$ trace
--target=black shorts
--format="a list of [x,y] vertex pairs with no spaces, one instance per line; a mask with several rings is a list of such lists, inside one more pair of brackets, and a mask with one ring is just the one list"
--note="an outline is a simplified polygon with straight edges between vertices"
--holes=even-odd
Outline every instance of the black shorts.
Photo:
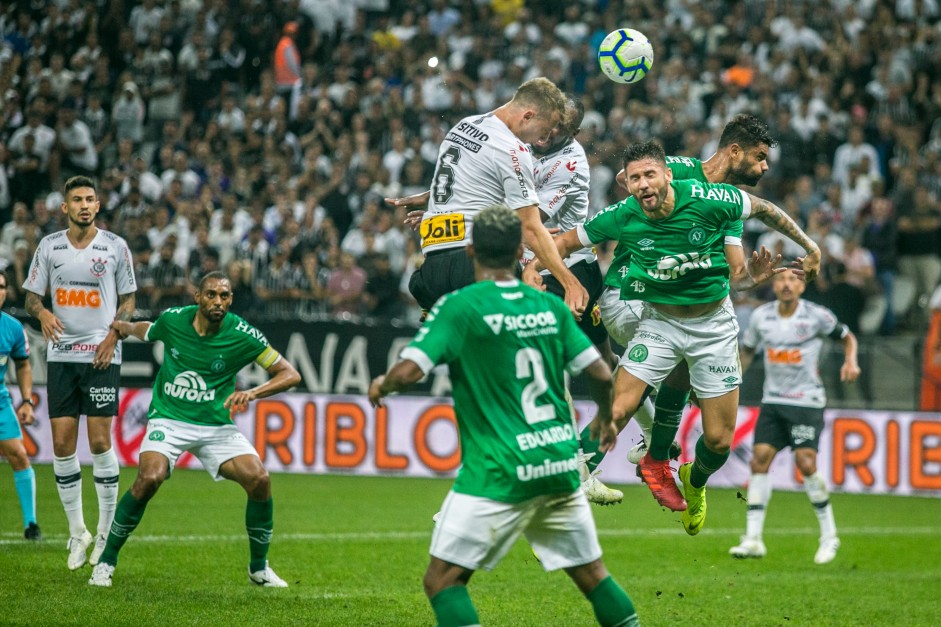
[[455,290],[472,284],[475,280],[473,260],[468,256],[465,247],[460,247],[430,252],[426,255],[423,263],[411,276],[409,282],[409,291],[416,300],[421,308],[426,311],[432,308],[440,297]]
[[[589,298],[585,312],[578,324],[582,331],[587,335],[594,345],[600,345],[608,338],[608,334],[602,322],[596,306],[597,301],[604,289],[603,276],[597,260],[583,260],[571,265],[570,270],[588,293]],[[564,289],[558,279],[551,275],[543,275],[543,281],[547,292],[554,294],[564,299]]]
[[94,369],[91,363],[55,362],[48,362],[47,393],[50,418],[83,415],[95,417],[109,417],[118,414],[118,389],[120,382],[120,365],[112,364],[106,369]]
[[777,404],[762,404],[754,434],[754,444],[769,444],[777,450],[790,446],[793,450],[799,448],[810,448],[818,451],[820,435],[824,425],[824,409]]

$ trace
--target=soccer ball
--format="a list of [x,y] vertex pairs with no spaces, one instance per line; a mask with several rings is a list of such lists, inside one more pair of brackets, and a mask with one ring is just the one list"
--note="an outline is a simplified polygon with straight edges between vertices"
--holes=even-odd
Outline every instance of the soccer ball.
[[644,78],[652,67],[654,59],[653,49],[647,37],[642,33],[633,29],[626,28],[613,31],[606,36],[600,45],[598,55],[599,65],[604,74],[613,81],[624,84],[636,83]]

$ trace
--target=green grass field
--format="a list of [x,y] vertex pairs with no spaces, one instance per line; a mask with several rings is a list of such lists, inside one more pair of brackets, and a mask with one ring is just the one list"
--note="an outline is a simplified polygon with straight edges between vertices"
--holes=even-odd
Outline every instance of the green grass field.
[[[1,465],[0,482],[0,625],[29,625],[433,625],[435,619],[420,587],[434,515],[451,483],[447,480],[274,475],[275,535],[270,556],[272,567],[292,585],[288,590],[258,589],[248,584],[243,492],[235,483],[215,483],[202,471],[177,471],[149,507],[140,527],[124,548],[111,590],[87,587],[90,567],[71,573],[66,566],[66,526],[49,465],[37,467],[38,509],[45,542],[30,545],[21,539],[21,522],[9,466]],[[594,509],[608,568],[633,598],[643,625],[941,625],[941,556],[937,534],[941,503],[938,499],[847,495],[832,496],[843,546],[835,562],[823,567],[812,563],[817,541],[817,522],[804,493],[775,492],[770,505],[765,539],[769,554],[764,560],[735,561],[726,554],[744,528],[745,502],[732,490],[710,490],[708,525],[697,538],[686,537],[677,515],[659,508],[644,487],[629,487],[623,505]],[[591,608],[563,573],[545,573],[521,541],[494,572],[476,574],[469,587],[484,625],[533,626],[595,624]],[[93,530],[97,515],[90,468],[84,468],[86,521]],[[122,472],[122,494],[133,480],[133,469]]]

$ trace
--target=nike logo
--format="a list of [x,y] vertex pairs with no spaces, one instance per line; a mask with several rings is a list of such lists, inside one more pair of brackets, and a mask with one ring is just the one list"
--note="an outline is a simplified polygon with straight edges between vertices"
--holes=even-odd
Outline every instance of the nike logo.
[[57,269],[66,264],[63,263],[55,264],[54,263],[53,269]]
[[101,408],[108,406],[110,404],[107,402],[103,403],[96,403],[96,408],[100,409]]

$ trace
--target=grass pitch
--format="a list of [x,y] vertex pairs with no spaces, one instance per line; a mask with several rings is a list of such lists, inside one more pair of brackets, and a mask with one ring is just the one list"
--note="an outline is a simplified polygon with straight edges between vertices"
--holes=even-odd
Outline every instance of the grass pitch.
[[[343,625],[434,625],[434,617],[421,588],[434,514],[450,486],[450,480],[273,474],[275,532],[269,563],[292,586],[285,590],[254,588],[247,580],[248,547],[244,531],[244,494],[231,482],[214,483],[203,471],[176,471],[149,506],[143,521],[123,550],[111,590],[88,587],[89,567],[71,573],[66,566],[67,529],[49,466],[37,466],[38,510],[45,541],[36,545],[22,541],[21,522],[9,466],[2,465],[0,477],[0,625]],[[761,560],[736,561],[726,554],[744,530],[745,502],[734,490],[710,489],[707,527],[693,539],[683,532],[678,514],[659,509],[645,488],[631,486],[622,505],[594,509],[608,568],[633,598],[643,626],[678,625],[938,625],[940,611],[941,554],[937,537],[941,499],[836,494],[832,498],[843,547],[833,563],[819,567],[812,562],[817,543],[817,521],[804,493],[775,492],[770,504],[765,534],[768,556]],[[469,588],[484,625],[531,626],[595,624],[591,608],[563,573],[544,573],[523,541],[519,543],[494,572],[477,572]],[[83,468],[86,522],[93,531],[98,512],[90,468]],[[134,469],[125,469],[120,480],[122,495],[134,478]]]

